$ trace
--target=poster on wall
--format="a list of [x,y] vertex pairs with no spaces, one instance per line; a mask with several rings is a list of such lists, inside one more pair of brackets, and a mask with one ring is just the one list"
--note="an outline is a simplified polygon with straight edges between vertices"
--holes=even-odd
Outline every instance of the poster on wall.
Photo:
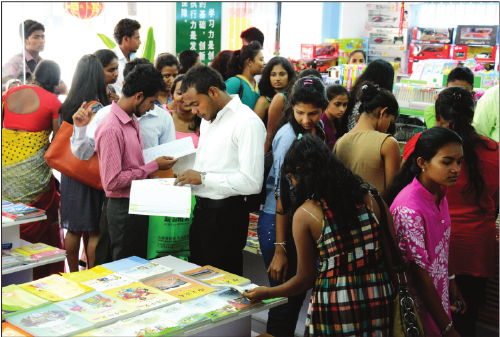
[[176,2],[176,51],[177,55],[184,50],[192,50],[199,53],[201,62],[206,65],[210,64],[221,49],[221,17],[222,7],[221,2]]

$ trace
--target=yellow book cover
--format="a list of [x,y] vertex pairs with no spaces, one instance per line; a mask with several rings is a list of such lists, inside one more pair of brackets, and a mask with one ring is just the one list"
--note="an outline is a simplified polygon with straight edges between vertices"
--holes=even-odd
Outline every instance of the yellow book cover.
[[121,300],[127,303],[135,305],[136,309],[143,311],[147,311],[151,310],[175,303],[180,303],[179,299],[163,292],[158,289],[140,282],[136,282],[101,292],[113,298]]
[[74,281],[78,283],[82,283],[88,281],[112,274],[114,272],[101,266],[96,266],[96,267],[86,270],[70,273],[61,273],[61,276],[69,280]]
[[27,283],[19,285],[22,288],[38,296],[51,301],[56,302],[72,298],[94,290],[93,288],[83,285],[67,279],[59,275],[54,274],[50,276]]
[[223,284],[241,285],[245,285],[250,284],[250,280],[240,276],[233,274],[227,272],[209,265],[202,267],[191,270],[192,271],[182,272],[181,274],[205,283],[210,284],[208,285],[214,284],[225,285]]
[[37,243],[13,249],[15,251],[26,256],[30,256],[50,251],[54,250],[58,249],[57,248],[47,245],[43,243]]
[[169,276],[145,282],[146,285],[150,285],[171,295],[178,298],[183,302],[214,292],[215,290],[207,286],[189,279],[174,274]]

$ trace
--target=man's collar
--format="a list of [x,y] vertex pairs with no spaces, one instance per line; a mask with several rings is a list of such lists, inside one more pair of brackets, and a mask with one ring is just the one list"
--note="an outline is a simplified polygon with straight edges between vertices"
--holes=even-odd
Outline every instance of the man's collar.
[[132,117],[127,114],[116,102],[113,102],[110,111],[116,115],[121,122],[122,124],[126,124],[132,121],[134,117],[134,114],[132,114]]
[[[26,61],[28,61],[35,60],[33,56],[31,55],[29,51],[25,49],[25,57]],[[42,59],[42,58],[39,54],[38,56],[38,61],[41,61]],[[22,56],[22,51],[21,54]]]
[[[123,59],[127,60],[124,54],[119,45],[117,45],[113,50],[117,56],[118,60]],[[133,52],[129,54],[129,58],[131,62],[137,56]]]
[[236,111],[240,105],[241,104],[242,104],[240,99],[238,95],[229,95],[233,98],[226,104],[226,106],[218,112],[214,121],[214,122],[218,120],[229,110],[236,112]]

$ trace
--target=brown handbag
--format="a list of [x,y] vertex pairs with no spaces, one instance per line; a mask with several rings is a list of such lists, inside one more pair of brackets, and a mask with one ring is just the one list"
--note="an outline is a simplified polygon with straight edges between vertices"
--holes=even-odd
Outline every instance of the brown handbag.
[[[70,124],[64,121],[61,125],[56,135],[44,156],[48,166],[77,181],[98,190],[103,190],[99,169],[99,163],[97,153],[94,153],[92,157],[88,160],[80,160],[71,152],[70,138],[73,133],[73,125]],[[93,101],[88,104],[86,110],[91,109],[93,105],[98,102]]]

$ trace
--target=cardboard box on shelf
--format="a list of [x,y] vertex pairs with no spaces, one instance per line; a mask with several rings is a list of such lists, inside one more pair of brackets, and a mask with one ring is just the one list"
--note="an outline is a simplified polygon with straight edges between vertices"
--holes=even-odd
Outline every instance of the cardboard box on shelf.
[[401,37],[399,34],[399,29],[395,28],[373,28],[369,27],[368,32],[369,45],[369,49],[374,50],[399,50],[403,51],[408,49],[408,29],[403,29]]
[[459,25],[457,28],[457,32],[455,40],[455,45],[487,45],[492,46],[497,44],[498,32],[498,26],[481,26],[477,25],[473,26],[467,25]]
[[415,43],[426,44],[432,44],[436,43],[451,44],[453,36],[454,28],[440,29],[442,28],[433,28],[413,27],[412,31],[411,42]]
[[320,59],[329,59],[338,58],[339,54],[338,49],[338,43],[321,43],[319,44],[301,44],[301,59],[305,60]]
[[338,53],[339,51],[338,60],[339,65],[348,63],[350,53],[355,50],[363,50],[366,52],[368,47],[368,43],[369,39],[367,37],[362,39],[325,39],[324,43],[336,43],[338,46]]
[[457,60],[464,61],[470,58],[474,58],[477,62],[481,62],[494,63],[498,47],[496,46],[475,46],[459,45],[455,45],[452,50],[452,58]]

